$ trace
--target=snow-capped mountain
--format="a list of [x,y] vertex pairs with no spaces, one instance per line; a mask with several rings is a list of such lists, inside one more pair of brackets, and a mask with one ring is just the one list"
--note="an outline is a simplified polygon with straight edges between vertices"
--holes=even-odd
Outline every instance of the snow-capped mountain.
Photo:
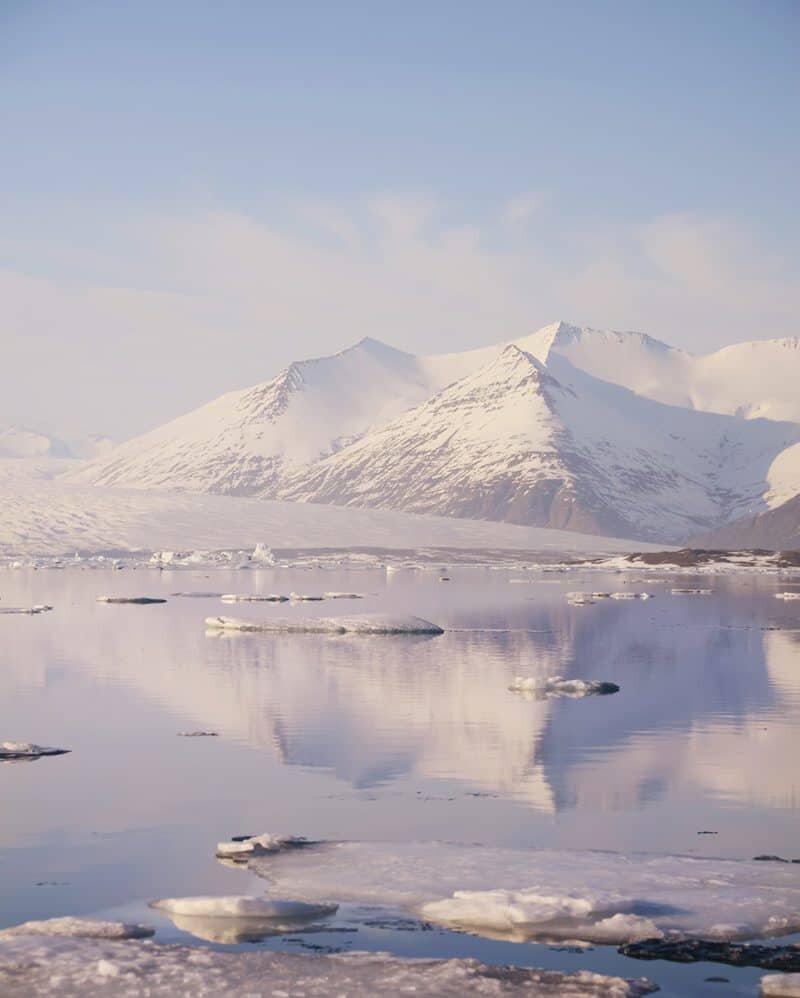
[[800,491],[800,465],[786,449],[800,440],[800,339],[761,341],[733,346],[706,356],[695,356],[638,333],[610,332],[555,323],[514,342],[444,356],[414,356],[369,338],[334,356],[294,363],[271,381],[230,393],[83,466],[72,478],[84,483],[299,499],[472,516],[674,541],[779,504]]
[[108,460],[95,461],[77,474],[76,480],[94,484],[177,489],[243,495],[272,495],[286,474],[306,466],[338,450],[429,397],[464,369],[460,354],[449,358],[419,358],[368,338],[334,356],[293,363],[274,379],[242,391],[235,391],[117,448]]
[[761,500],[767,486],[767,472],[775,456],[800,438],[800,425],[762,420],[749,421],[658,403],[580,372],[563,357],[554,357],[547,367],[517,346],[510,345],[492,361],[378,431],[290,479],[280,492],[286,499],[447,514],[634,537],[677,540],[705,526],[725,522]]

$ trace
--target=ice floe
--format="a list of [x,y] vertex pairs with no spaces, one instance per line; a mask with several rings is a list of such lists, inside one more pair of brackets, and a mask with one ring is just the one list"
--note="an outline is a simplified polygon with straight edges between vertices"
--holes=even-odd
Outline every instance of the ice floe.
[[365,597],[360,593],[340,592],[334,591],[332,592],[325,592],[323,596],[327,599],[361,599]]
[[800,592],[782,592],[774,594],[776,599],[784,600],[789,601],[796,600],[800,600]]
[[141,605],[162,604],[167,602],[167,598],[145,597],[125,597],[103,596],[97,596],[97,602],[109,604],[128,604]]
[[402,907],[439,924],[498,938],[559,941],[570,940],[618,944],[648,938],[701,937],[714,940],[744,940],[800,932],[800,868],[794,865],[690,857],[502,848],[435,842],[399,843],[329,842],[251,859],[249,868],[269,880],[270,889],[306,901],[346,901]]
[[670,591],[672,595],[712,595],[712,590],[710,589],[694,588],[672,588]]
[[255,896],[233,895],[231,896],[201,896],[161,899],[150,902],[150,907],[174,915],[216,918],[301,919],[312,917],[321,917],[335,913],[338,907],[334,904],[313,904]]
[[39,745],[32,743],[5,741],[0,744],[0,760],[36,759],[45,756],[68,754],[71,750],[61,748]]
[[230,603],[241,602],[262,602],[281,603],[289,601],[289,597],[278,594],[236,594],[228,593],[221,596],[221,601]]
[[517,676],[509,687],[511,691],[528,694],[535,698],[543,698],[549,695],[575,698],[596,695],[606,695],[615,693],[619,691],[619,686],[611,682],[595,680],[567,679],[560,676],[544,677],[525,677]]
[[37,604],[30,607],[0,607],[0,614],[16,614],[35,615],[51,611],[53,610],[53,606],[45,604]]
[[295,602],[319,602],[323,601],[325,597],[323,595],[298,593],[296,592],[290,592],[290,599]]
[[207,629],[214,631],[229,631],[279,633],[375,634],[395,635],[400,634],[418,634],[437,635],[443,633],[443,629],[431,622],[419,617],[408,615],[376,614],[366,614],[345,617],[325,618],[273,618],[257,619],[220,616],[208,617],[205,622]]
[[155,931],[150,925],[87,919],[66,916],[34,921],[29,921],[0,931],[0,939],[21,936],[48,936],[93,939],[120,940],[139,939],[153,936]]
[[216,849],[216,857],[242,860],[246,860],[256,855],[262,855],[309,845],[309,841],[303,837],[299,837],[268,833],[255,836],[242,836],[234,838],[230,841],[219,843]]
[[118,994],[148,995],[152,998],[173,998],[177,995],[304,995],[308,998],[323,998],[344,993],[350,998],[372,998],[376,995],[414,994],[416,998],[461,998],[481,995],[560,996],[564,998],[637,998],[657,989],[645,979],[631,980],[584,971],[571,973],[489,965],[474,959],[402,959],[379,953],[316,955],[265,952],[220,952],[204,948],[91,939],[75,940],[20,937],[0,941],[0,992],[6,998],[61,998],[66,994],[90,998],[116,998]]
[[200,737],[218,737],[218,732],[210,730],[196,730],[194,731],[182,731],[177,733],[179,737],[195,738]]

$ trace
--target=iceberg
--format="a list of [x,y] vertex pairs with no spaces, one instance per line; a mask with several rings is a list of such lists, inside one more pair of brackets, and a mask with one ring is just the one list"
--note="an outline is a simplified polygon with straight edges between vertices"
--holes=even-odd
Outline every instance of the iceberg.
[[267,602],[280,603],[289,601],[289,597],[278,594],[233,594],[230,593],[221,595],[222,602]]
[[97,602],[109,604],[128,604],[141,605],[162,604],[167,602],[167,598],[141,597],[125,597],[97,596]]
[[282,919],[287,920],[326,916],[335,913],[339,905],[323,904],[313,904],[262,897],[233,895],[235,896],[202,896],[160,899],[150,902],[150,907],[173,915],[217,918]]
[[0,744],[0,760],[36,759],[45,756],[68,754],[71,750],[55,747],[43,746],[32,743],[28,743],[5,741]]
[[606,695],[618,692],[620,687],[612,682],[593,680],[567,679],[557,676],[543,678],[535,677],[523,677],[517,676],[509,687],[511,691],[529,694],[541,698],[548,696],[581,697],[595,695]]
[[0,614],[17,614],[34,615],[48,612],[53,610],[53,606],[45,604],[37,604],[30,607],[6,607],[0,608]]
[[212,631],[232,631],[274,633],[382,634],[389,635],[412,634],[438,635],[445,632],[438,625],[419,617],[408,615],[376,614],[366,614],[345,617],[296,619],[290,618],[247,619],[222,616],[208,617],[205,622],[207,628]]
[[148,925],[86,919],[66,916],[42,920],[26,922],[0,931],[0,939],[21,936],[49,936],[92,939],[121,940],[140,939],[154,936],[155,929]]
[[310,844],[306,838],[267,833],[255,836],[244,836],[235,838],[228,842],[218,843],[216,850],[216,857],[244,861],[255,855],[262,855],[288,849],[299,848]]

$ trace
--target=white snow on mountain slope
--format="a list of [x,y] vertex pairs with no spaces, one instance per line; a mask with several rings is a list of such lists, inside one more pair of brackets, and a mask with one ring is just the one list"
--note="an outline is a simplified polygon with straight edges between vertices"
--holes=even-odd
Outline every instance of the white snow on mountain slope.
[[709,355],[696,355],[672,347],[643,333],[600,330],[558,322],[516,341],[517,345],[547,364],[555,356],[565,357],[575,367],[598,378],[627,388],[638,394],[668,404],[747,418],[763,418],[800,422],[800,393],[797,388],[800,371],[800,337],[746,342],[729,346]]
[[342,509],[334,507],[222,496],[150,492],[75,485],[57,481],[0,482],[0,554],[4,556],[68,555],[75,552],[252,549],[260,542],[278,548],[334,548],[371,547],[391,549],[454,548],[470,550],[505,549],[545,552],[620,552],[643,547],[632,542],[505,524],[415,516],[396,512]]
[[[279,495],[286,499],[435,513],[665,540],[680,540],[703,524],[723,523],[749,509],[762,508],[768,470],[776,455],[800,439],[800,424],[752,421],[660,404],[576,370],[564,357],[553,358],[548,368],[512,344],[490,363],[388,425],[290,479]],[[800,492],[800,466],[795,483]]]
[[[75,474],[74,481],[96,484],[203,491],[240,495],[269,494],[284,473],[307,465],[335,451],[425,399],[451,380],[447,358],[429,363],[371,339],[364,339],[357,345],[334,356],[294,363],[272,380],[245,390],[231,392],[192,412],[119,447],[109,458],[94,462]],[[457,360],[452,369],[460,370]]]

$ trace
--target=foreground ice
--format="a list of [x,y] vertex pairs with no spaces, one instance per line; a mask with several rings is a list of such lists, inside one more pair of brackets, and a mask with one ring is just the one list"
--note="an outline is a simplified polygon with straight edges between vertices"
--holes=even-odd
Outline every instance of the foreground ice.
[[619,686],[611,682],[595,680],[565,679],[561,676],[543,677],[525,677],[517,676],[508,688],[513,691],[531,695],[535,697],[556,696],[570,697],[574,698],[595,695],[606,695],[615,693],[619,691]]
[[800,930],[800,865],[683,857],[502,848],[434,842],[406,843],[328,842],[252,859],[248,867],[271,882],[271,889],[307,901],[349,901],[402,907],[438,924],[499,938],[519,940],[572,940],[616,944],[648,938],[699,936],[710,939],[743,939],[784,935]]
[[66,916],[43,920],[26,922],[0,931],[0,939],[21,936],[41,936],[117,940],[140,939],[154,936],[155,929],[148,925],[87,919]]
[[70,753],[69,749],[38,745],[34,743],[29,743],[5,741],[0,744],[0,760],[35,758],[65,754]]
[[275,602],[280,603],[288,601],[289,597],[278,594],[236,594],[228,593],[221,596],[222,602]]
[[222,616],[208,617],[205,622],[207,627],[212,630],[274,633],[385,634],[443,634],[443,629],[427,620],[412,615],[365,614],[345,617],[307,619],[285,618],[247,619]]
[[417,998],[461,998],[465,996],[558,996],[562,998],[635,998],[656,989],[644,979],[630,981],[583,971],[571,974],[523,968],[490,966],[473,959],[435,960],[403,960],[383,954],[357,953],[316,956],[264,952],[233,953],[194,948],[143,943],[22,937],[0,940],[0,992],[6,998],[111,998],[122,994],[169,998],[184,994],[199,998],[239,998],[243,995],[303,995],[307,998],[328,998],[332,995],[345,995],[349,998],[373,998],[377,995],[413,994]]
[[800,973],[768,975],[762,978],[760,984],[760,992],[762,996],[770,996],[770,998],[800,998]]

